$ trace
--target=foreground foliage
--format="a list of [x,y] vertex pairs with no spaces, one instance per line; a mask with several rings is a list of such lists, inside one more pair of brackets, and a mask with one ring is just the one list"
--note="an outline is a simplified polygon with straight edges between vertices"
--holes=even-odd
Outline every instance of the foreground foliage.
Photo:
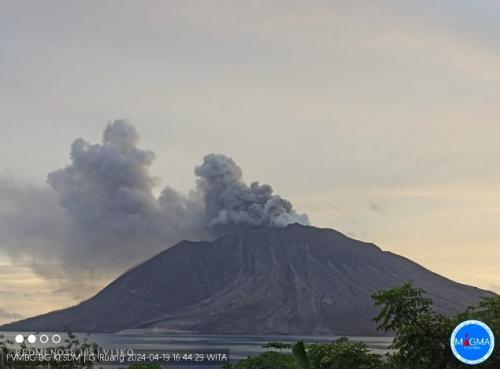
[[[451,318],[434,312],[432,308],[432,301],[424,296],[424,291],[414,287],[409,283],[405,283],[402,287],[378,292],[373,297],[376,306],[381,306],[381,311],[374,320],[378,323],[378,329],[385,332],[391,332],[395,335],[391,347],[392,353],[387,356],[387,364],[389,368],[400,369],[455,369],[470,368],[471,366],[463,364],[453,356],[450,346],[450,337],[453,330],[460,322],[471,319],[483,321],[493,330],[495,337],[499,337],[500,329],[500,297],[483,299],[479,306],[468,309],[463,313]],[[494,369],[500,369],[500,354],[497,345],[491,357],[484,363],[474,366],[475,368]]]
[[223,369],[298,369],[298,368],[292,355],[288,354],[278,353],[280,352],[269,351],[254,357],[247,358],[233,365],[229,364],[223,366]]
[[[381,291],[372,296],[376,306],[380,307],[380,312],[374,319],[380,332],[394,334],[394,339],[390,347],[391,352],[386,355],[371,353],[365,344],[342,337],[333,343],[304,345],[301,341],[293,347],[292,354],[284,353],[268,352],[255,357],[246,359],[233,366],[229,365],[225,369],[264,369],[287,368],[312,369],[464,369],[472,367],[460,362],[452,355],[449,342],[452,331],[460,322],[471,319],[483,321],[493,330],[495,337],[500,337],[500,297],[483,299],[477,307],[472,307],[454,317],[448,317],[433,311],[432,300],[426,297],[423,290],[413,287],[411,283],[406,283],[400,287]],[[485,362],[472,368],[493,369],[500,369],[500,351],[497,344],[492,356]],[[267,345],[268,348],[284,349],[287,345],[274,342]],[[295,360],[295,367],[289,362],[292,356]]]
[[[294,355],[274,352],[267,352],[263,354],[243,360],[234,365],[228,365],[223,369],[332,369],[377,369],[382,368],[384,364],[381,356],[370,352],[367,346],[360,342],[355,342],[346,337],[342,337],[333,343],[325,344],[311,344],[304,348],[302,341],[293,348]],[[300,350],[304,350],[302,354],[298,354]]]
[[[460,322],[471,319],[483,321],[493,330],[495,337],[500,338],[500,297],[483,299],[478,306],[470,308],[454,317],[448,317],[433,311],[432,300],[426,297],[423,290],[413,287],[411,283],[405,283],[402,287],[380,291],[372,296],[376,306],[380,307],[380,312],[374,319],[379,331],[395,335],[388,355],[381,355],[371,352],[365,344],[343,337],[332,343],[304,345],[302,341],[291,347],[288,343],[271,342],[263,347],[271,350],[257,356],[245,359],[235,364],[227,364],[222,369],[465,369],[473,367],[461,363],[452,355],[449,342],[452,331]],[[62,363],[52,362],[48,364],[22,363],[4,365],[2,369],[91,369],[94,363]],[[68,337],[61,347],[65,349],[86,350],[97,350],[97,345],[85,341],[81,342],[69,331]],[[472,368],[491,369],[500,369],[500,351],[497,344],[492,355],[485,363]],[[5,341],[0,335],[0,354],[6,355],[13,342]],[[135,364],[128,369],[162,369],[158,364]]]
[[310,361],[311,368],[318,369],[377,369],[383,367],[383,362],[380,355],[372,353],[364,343],[351,341],[348,337],[342,337],[335,342],[330,344],[315,344],[307,346],[307,354]]

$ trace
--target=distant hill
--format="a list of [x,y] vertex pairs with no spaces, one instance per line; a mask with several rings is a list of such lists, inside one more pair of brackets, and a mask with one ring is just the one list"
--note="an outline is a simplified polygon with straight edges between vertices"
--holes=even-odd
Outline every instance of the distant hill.
[[430,271],[406,258],[382,250],[373,244],[357,241],[333,230],[297,225],[291,225],[285,228],[255,228],[240,230],[211,242],[181,242],[122,275],[95,296],[74,307],[15,322],[0,327],[4,331],[58,331],[64,324],[74,331],[91,332],[113,332],[129,329],[140,329],[169,332],[174,331],[209,334],[230,334],[371,335],[376,333],[372,318],[377,314],[370,296],[376,291],[401,285],[405,281],[412,280],[416,286],[423,288],[434,301],[437,310],[447,314],[456,313],[477,302],[480,296],[493,296],[493,293],[454,282]]

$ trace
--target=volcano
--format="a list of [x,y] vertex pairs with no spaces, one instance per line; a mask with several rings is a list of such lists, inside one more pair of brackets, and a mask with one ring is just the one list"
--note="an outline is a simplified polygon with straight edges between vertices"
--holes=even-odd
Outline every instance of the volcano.
[[444,314],[456,313],[479,301],[481,296],[494,296],[492,292],[457,283],[432,272],[404,257],[382,250],[374,244],[354,240],[336,231],[295,224],[282,228],[250,228],[238,230],[211,242],[182,241],[122,275],[93,297],[73,307],[1,326],[2,331],[58,331],[65,326],[76,332],[114,332],[128,330],[206,334],[287,335],[372,335],[376,333],[372,319],[377,313],[370,295],[380,290],[398,286],[407,281],[425,290],[434,303],[435,309]]

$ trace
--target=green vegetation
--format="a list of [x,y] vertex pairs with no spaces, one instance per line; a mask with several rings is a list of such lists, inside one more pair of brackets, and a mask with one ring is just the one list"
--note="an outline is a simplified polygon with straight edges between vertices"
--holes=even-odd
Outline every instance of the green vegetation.
[[[411,283],[406,283],[398,288],[380,291],[372,296],[376,306],[380,307],[380,312],[374,319],[379,331],[395,335],[388,355],[382,355],[371,352],[365,344],[342,337],[332,343],[304,345],[302,341],[294,345],[280,342],[270,342],[263,347],[271,350],[259,355],[242,360],[238,363],[225,365],[222,369],[464,369],[472,367],[461,363],[452,355],[449,345],[450,336],[455,326],[465,320],[474,319],[482,321],[491,327],[496,338],[500,338],[500,297],[485,299],[476,307],[472,307],[454,317],[449,317],[436,313],[432,307],[432,301],[426,297],[423,290],[413,287]],[[91,369],[95,363],[87,362],[75,362],[69,363],[53,362],[41,364],[27,362],[7,363],[0,362],[0,369]],[[99,347],[86,341],[80,342],[70,331],[68,337],[60,348],[67,349],[94,351]],[[473,368],[492,369],[500,369],[500,351],[497,344],[492,356],[484,363]],[[0,335],[0,353],[5,357],[14,343],[5,340]],[[128,369],[162,369],[158,364],[134,364]]]
[[295,361],[300,369],[310,369],[311,366],[307,354],[305,346],[303,342],[304,341],[299,341],[298,343],[293,346],[292,353],[295,359]]
[[382,367],[383,363],[381,356],[370,352],[367,346],[360,342],[354,342],[346,337],[342,337],[335,342],[330,344],[314,344],[307,347],[307,352],[310,362],[311,368],[316,369],[377,369]]
[[254,357],[250,357],[239,362],[233,365],[230,364],[223,366],[223,369],[291,369],[298,369],[293,357],[289,354],[285,354],[272,351],[269,351]]
[[378,292],[373,297],[376,306],[382,307],[378,316],[374,319],[378,324],[378,329],[385,332],[395,332],[393,343],[390,347],[393,351],[388,357],[388,362],[395,368],[428,369],[444,369],[454,362],[449,345],[449,339],[455,325],[454,320],[440,314],[436,314],[432,309],[432,301],[423,296],[424,291],[413,287],[410,283],[405,283],[402,287]]
[[[452,355],[449,340],[454,327],[464,320],[473,319],[481,320],[492,328],[497,338],[500,331],[500,297],[485,299],[477,307],[468,309],[463,313],[451,318],[434,312],[432,308],[432,301],[423,296],[424,291],[413,287],[410,283],[405,283],[402,287],[378,292],[373,297],[376,305],[382,307],[379,315],[374,319],[378,324],[378,329],[385,332],[392,332],[396,335],[390,348],[392,352],[387,356],[386,361],[389,368],[402,369],[449,369],[470,368],[470,366],[462,364]],[[474,367],[489,369],[500,369],[500,354],[497,346],[492,356],[484,363]]]
[[[344,336],[333,343],[304,345],[302,341],[293,346],[292,354],[280,354],[268,352],[255,357],[246,359],[233,366],[229,365],[224,369],[265,369],[286,368],[309,369],[464,369],[472,367],[461,363],[452,354],[449,344],[449,340],[454,327],[464,320],[473,319],[481,320],[492,328],[495,337],[500,337],[500,297],[485,299],[477,307],[473,307],[454,317],[448,317],[433,311],[431,299],[425,297],[423,290],[413,287],[411,283],[405,283],[401,287],[378,292],[372,296],[376,306],[380,307],[380,312],[374,319],[379,331],[394,334],[394,339],[390,347],[390,353],[386,355],[373,354],[364,343],[350,341]],[[473,368],[500,369],[500,353],[497,345],[492,356],[484,363]],[[269,348],[280,347],[271,342]],[[293,356],[295,364],[291,366],[290,360]]]
[[287,343],[272,341],[274,342],[270,342],[262,346],[263,348],[274,349],[281,351],[281,350],[286,349],[291,349],[292,347],[292,345]]

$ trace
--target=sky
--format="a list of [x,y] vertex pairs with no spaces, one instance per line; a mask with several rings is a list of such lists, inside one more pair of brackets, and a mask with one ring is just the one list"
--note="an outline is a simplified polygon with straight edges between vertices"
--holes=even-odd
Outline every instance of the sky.
[[[108,121],[125,117],[135,126],[141,138],[139,146],[157,153],[149,172],[162,179],[155,191],[157,195],[166,184],[186,193],[196,185],[193,170],[209,152],[223,153],[240,164],[247,182],[258,180],[270,184],[301,213],[306,213],[314,226],[333,228],[355,238],[376,243],[385,250],[401,254],[453,280],[500,292],[500,3],[491,1],[243,1],[8,1],[0,0],[0,175],[3,180],[48,191],[47,174],[68,164],[71,143],[78,137],[97,144]],[[33,262],[10,257],[4,240],[0,247],[0,322],[72,305],[108,282],[103,280],[82,295],[41,276]]]

